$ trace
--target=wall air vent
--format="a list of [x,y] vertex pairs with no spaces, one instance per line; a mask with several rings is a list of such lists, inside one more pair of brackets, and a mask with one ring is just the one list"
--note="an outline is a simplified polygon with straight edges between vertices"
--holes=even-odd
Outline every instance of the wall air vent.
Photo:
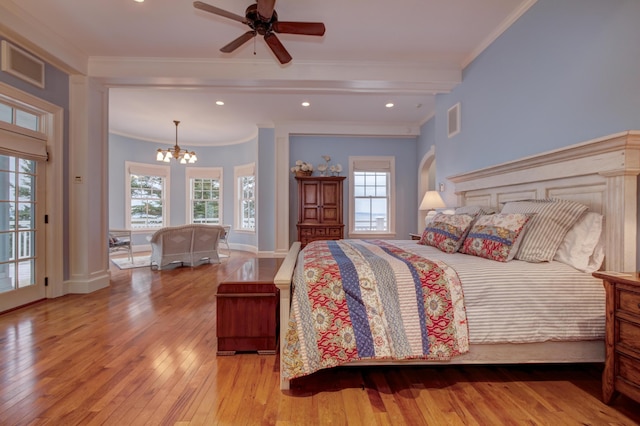
[[44,62],[22,49],[9,43],[5,40],[1,40],[1,70],[41,88],[45,88],[45,66]]

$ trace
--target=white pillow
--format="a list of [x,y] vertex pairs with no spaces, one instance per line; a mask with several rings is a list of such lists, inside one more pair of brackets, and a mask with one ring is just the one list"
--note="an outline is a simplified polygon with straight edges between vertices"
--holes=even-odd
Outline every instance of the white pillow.
[[604,248],[601,239],[603,224],[603,216],[597,213],[591,212],[586,212],[566,234],[555,255],[554,260],[565,263],[583,272],[591,273],[599,269],[604,259]]

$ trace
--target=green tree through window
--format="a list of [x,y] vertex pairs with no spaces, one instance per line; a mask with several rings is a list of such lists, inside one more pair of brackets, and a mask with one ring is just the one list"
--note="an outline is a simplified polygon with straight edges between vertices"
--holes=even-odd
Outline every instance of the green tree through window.
[[131,224],[132,228],[158,228],[163,226],[163,208],[164,178],[159,176],[145,176],[130,174],[131,200]]
[[255,230],[255,176],[239,176],[240,202],[240,225],[241,229],[250,230]]
[[220,181],[217,179],[201,178],[191,178],[192,223],[215,224],[220,224]]

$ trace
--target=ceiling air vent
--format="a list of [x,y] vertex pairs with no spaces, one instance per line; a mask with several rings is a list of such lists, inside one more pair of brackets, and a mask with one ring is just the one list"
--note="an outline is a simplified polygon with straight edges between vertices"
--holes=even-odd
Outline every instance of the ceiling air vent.
[[41,88],[45,88],[45,66],[44,62],[27,52],[11,44],[5,40],[1,40],[1,45],[1,69],[6,72],[26,81]]

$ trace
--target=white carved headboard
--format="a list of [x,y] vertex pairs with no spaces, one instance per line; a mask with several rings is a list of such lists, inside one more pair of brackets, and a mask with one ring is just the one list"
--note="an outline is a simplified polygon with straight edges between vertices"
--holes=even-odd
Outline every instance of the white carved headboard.
[[637,270],[638,236],[638,176],[640,172],[640,131],[628,131],[491,167],[449,177],[448,179],[454,183],[459,205],[478,205],[499,208],[507,201],[553,197],[581,202],[589,206],[590,210],[605,215],[605,266],[607,270],[632,272]]

